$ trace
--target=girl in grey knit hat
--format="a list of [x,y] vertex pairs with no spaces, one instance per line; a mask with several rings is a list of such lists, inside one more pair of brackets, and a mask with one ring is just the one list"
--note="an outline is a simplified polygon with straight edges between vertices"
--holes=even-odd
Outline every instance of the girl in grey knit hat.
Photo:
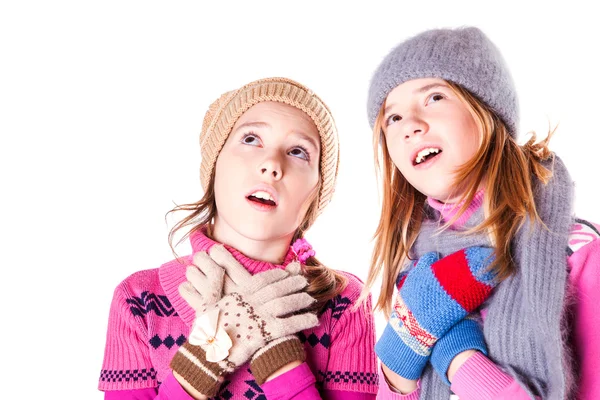
[[372,77],[368,99],[368,119],[373,129],[376,163],[382,176],[383,191],[382,214],[376,233],[372,263],[363,295],[367,294],[380,274],[383,280],[377,305],[390,319],[375,348],[381,363],[379,397],[385,399],[448,399],[453,391],[461,400],[505,398],[520,399],[600,398],[600,323],[593,308],[600,302],[600,235],[598,226],[573,217],[573,184],[561,159],[547,148],[552,132],[539,142],[534,134],[524,145],[517,144],[518,106],[514,84],[500,52],[479,28],[468,28],[427,30],[399,44],[383,60]]

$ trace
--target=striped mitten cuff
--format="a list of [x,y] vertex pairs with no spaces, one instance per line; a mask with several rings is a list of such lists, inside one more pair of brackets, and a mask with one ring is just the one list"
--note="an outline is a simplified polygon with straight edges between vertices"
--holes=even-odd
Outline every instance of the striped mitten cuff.
[[206,361],[205,351],[199,346],[192,345],[187,340],[175,354],[170,363],[171,369],[179,374],[195,389],[199,392],[208,397],[212,397],[216,395],[222,382],[219,378],[229,370],[221,365],[226,360],[218,363]]
[[259,385],[263,384],[269,376],[279,369],[292,362],[297,361],[304,362],[306,357],[304,348],[299,339],[294,335],[290,335],[272,341],[255,353],[251,361],[250,367],[256,381]]

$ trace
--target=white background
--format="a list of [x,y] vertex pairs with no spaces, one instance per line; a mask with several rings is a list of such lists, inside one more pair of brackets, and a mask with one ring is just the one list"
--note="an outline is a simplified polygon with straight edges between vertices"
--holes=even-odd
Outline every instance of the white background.
[[[102,399],[96,388],[102,361],[109,307],[114,287],[133,271],[155,267],[173,258],[166,240],[171,221],[165,222],[165,214],[175,203],[192,202],[200,198],[198,137],[205,109],[218,95],[254,79],[271,76],[287,76],[308,85],[328,103],[336,119],[341,141],[341,165],[335,198],[307,236],[322,261],[334,268],[348,270],[365,280],[370,258],[371,239],[378,220],[379,205],[365,105],[370,75],[387,52],[400,41],[427,28],[475,25],[484,30],[502,51],[514,77],[521,104],[521,131],[547,132],[549,125],[560,125],[551,147],[565,160],[576,183],[576,214],[600,223],[598,174],[600,68],[595,14],[574,0],[558,7],[546,2],[433,2],[429,1],[349,2],[304,1],[288,2],[178,2],[106,1],[3,2],[0,6],[0,160],[2,227],[1,255],[2,337],[2,390],[18,389],[20,398]],[[187,243],[178,249],[182,255],[189,250]],[[377,315],[379,334],[384,317]]]

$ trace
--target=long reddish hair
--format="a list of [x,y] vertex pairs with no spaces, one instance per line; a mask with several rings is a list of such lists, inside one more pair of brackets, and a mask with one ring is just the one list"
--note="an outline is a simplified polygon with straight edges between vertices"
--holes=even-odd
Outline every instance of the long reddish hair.
[[[531,132],[531,138],[523,145],[518,145],[498,116],[469,92],[460,86],[446,82],[467,107],[481,129],[481,146],[472,159],[458,169],[453,185],[467,181],[467,188],[459,201],[464,201],[464,205],[443,228],[450,226],[467,210],[478,190],[483,183],[485,220],[466,233],[486,232],[496,249],[496,258],[491,267],[498,273],[499,280],[505,279],[513,273],[515,268],[511,255],[511,241],[527,218],[540,220],[536,209],[532,185],[534,177],[546,183],[553,174],[540,163],[553,155],[547,146],[554,131],[550,131],[545,139],[538,142],[535,132]],[[419,192],[406,180],[393,163],[387,149],[386,140],[382,130],[384,103],[375,122],[373,133],[373,145],[377,175],[382,184],[383,191],[381,216],[374,238],[375,242],[367,281],[361,295],[361,301],[367,297],[378,276],[382,275],[381,290],[374,309],[384,310],[385,315],[390,315],[395,281],[409,257],[408,253],[419,233],[426,196]]]

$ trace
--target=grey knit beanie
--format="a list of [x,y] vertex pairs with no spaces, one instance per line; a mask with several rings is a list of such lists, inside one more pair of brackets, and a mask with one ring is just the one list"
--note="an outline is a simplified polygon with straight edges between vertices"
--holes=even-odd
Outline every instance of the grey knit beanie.
[[473,27],[452,29],[438,29],[425,31],[401,43],[388,54],[376,70],[371,81],[368,98],[368,112],[369,124],[373,127],[377,116],[388,94],[397,86],[409,80],[421,78],[440,78],[457,84],[468,90],[488,106],[502,119],[511,135],[516,138],[518,122],[518,106],[516,93],[511,76],[500,52],[480,29]]

